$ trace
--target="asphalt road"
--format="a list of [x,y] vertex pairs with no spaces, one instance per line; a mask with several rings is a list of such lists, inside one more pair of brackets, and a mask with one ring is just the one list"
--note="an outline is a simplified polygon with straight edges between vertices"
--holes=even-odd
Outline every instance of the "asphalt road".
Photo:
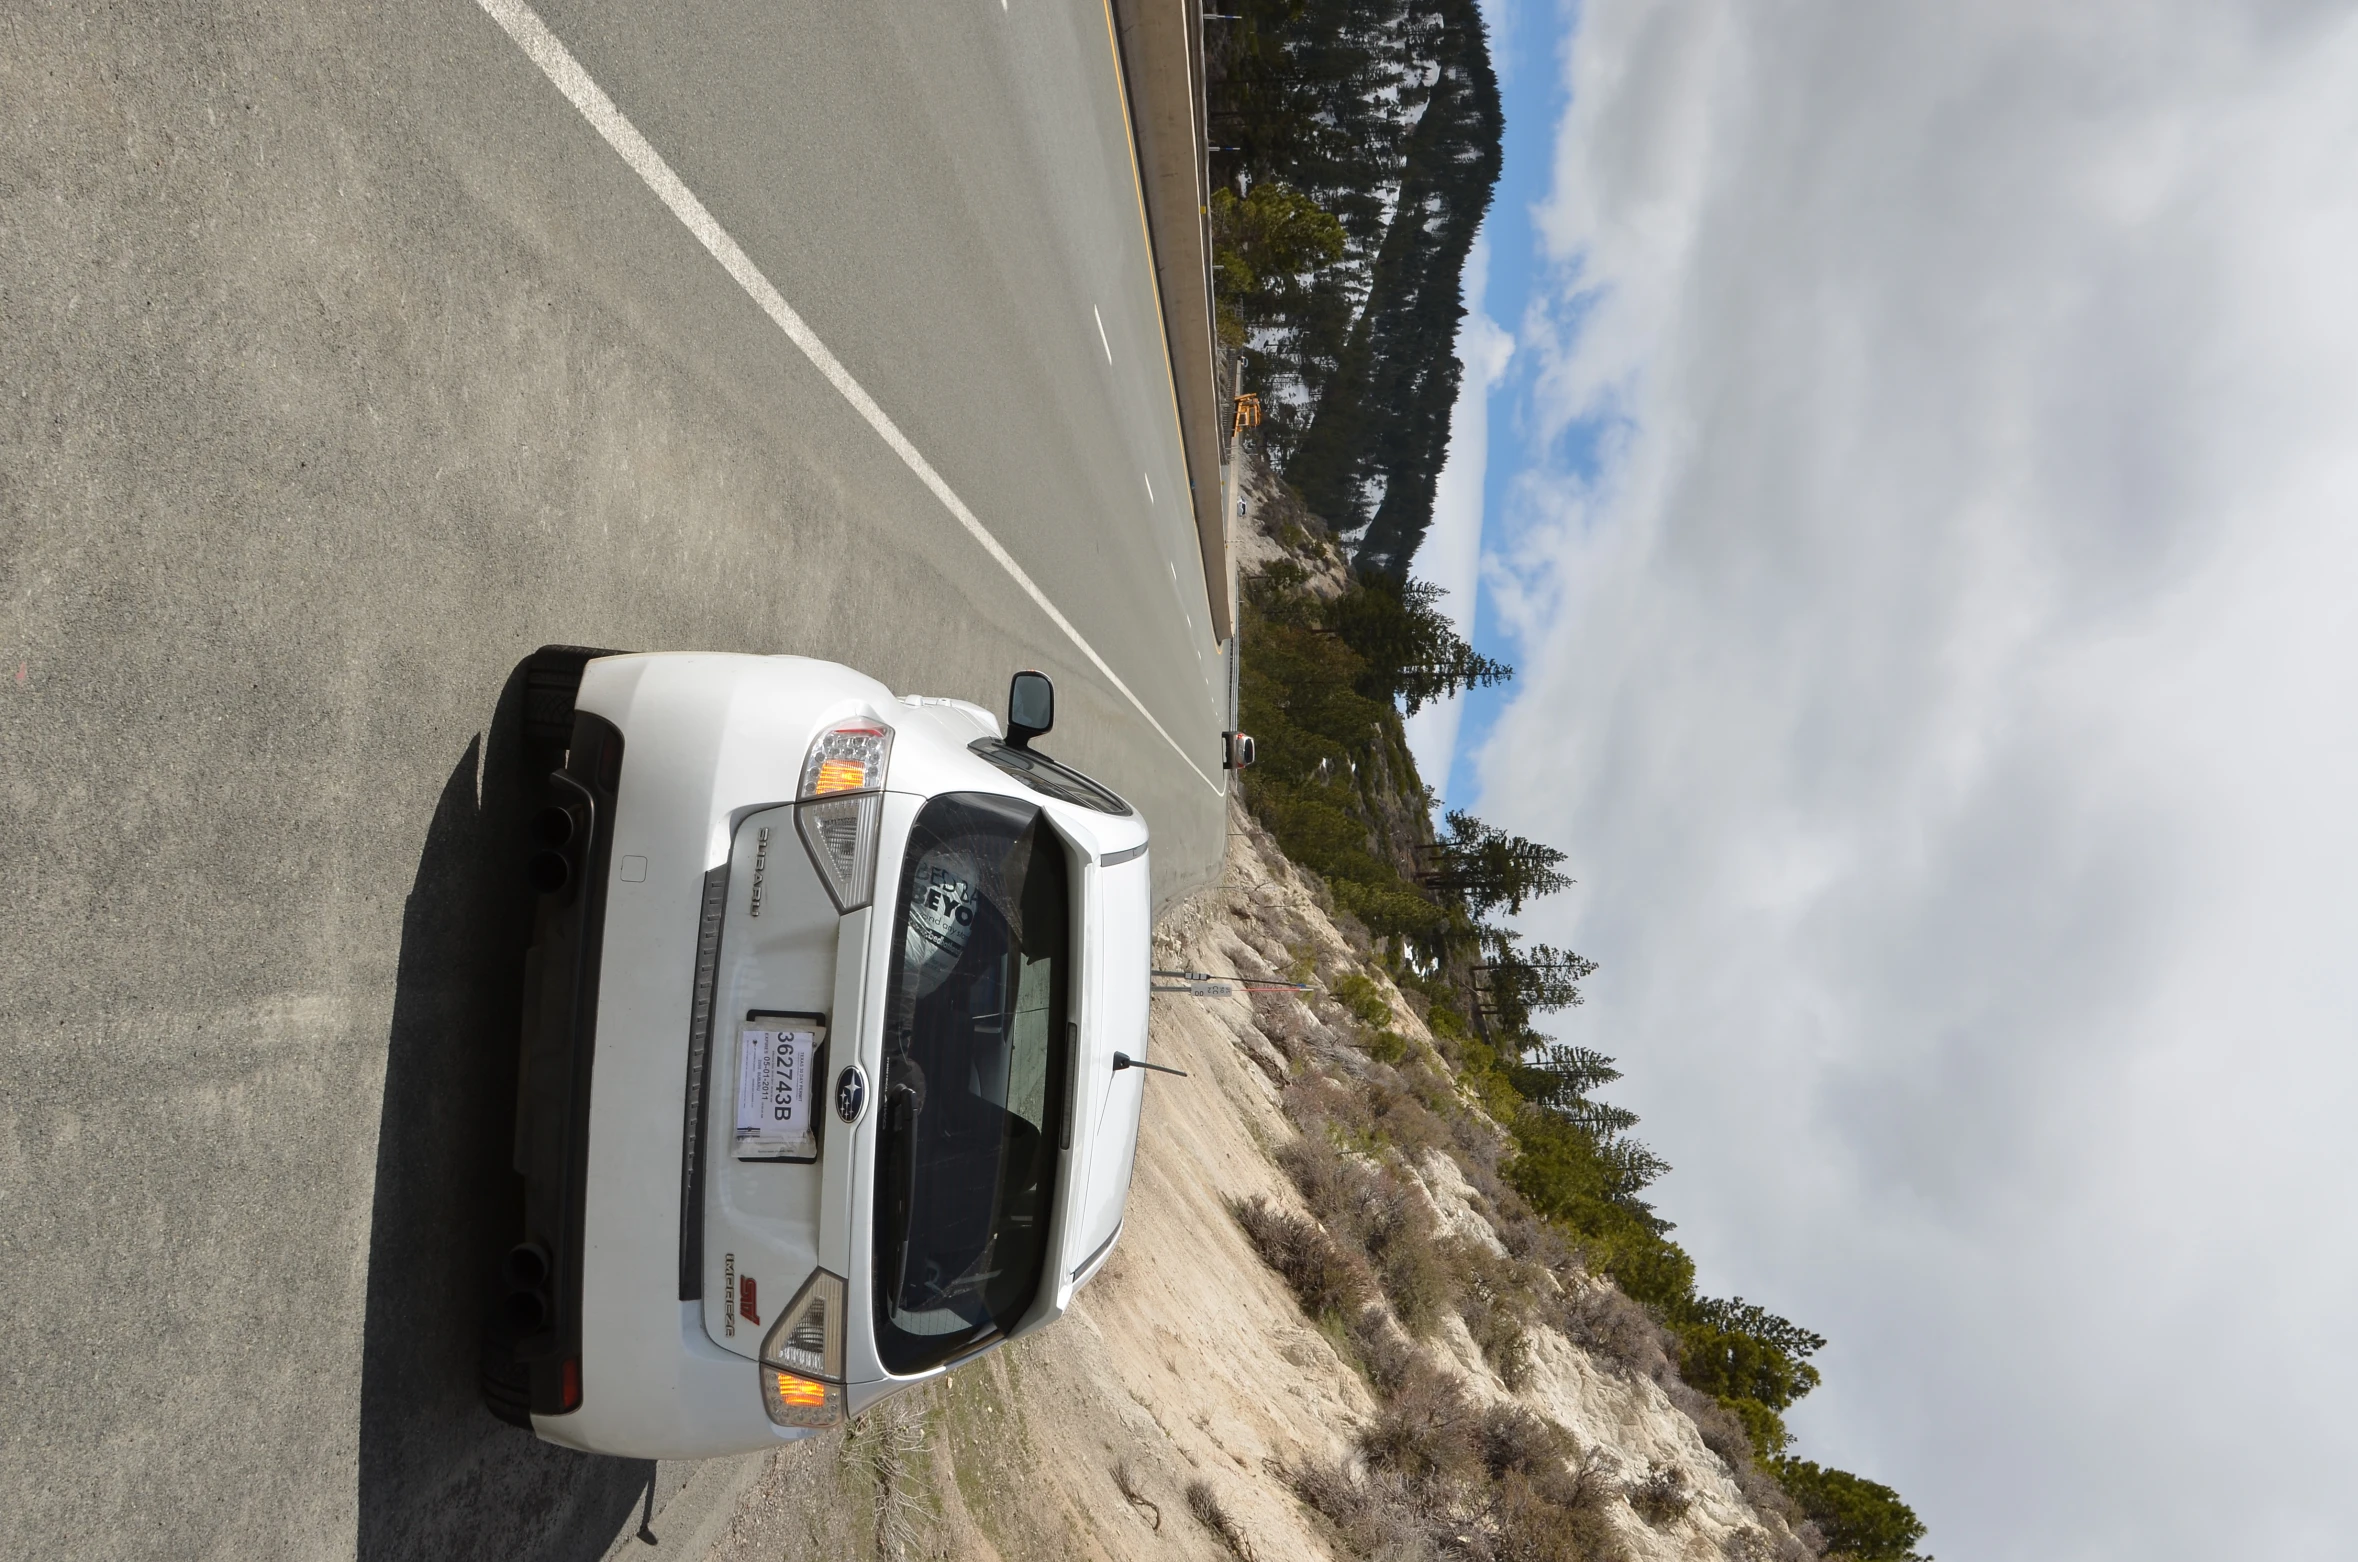
[[[901,689],[998,702],[1015,667],[1049,670],[1062,696],[1051,750],[1116,784],[1152,821],[1165,896],[1217,868],[1219,678],[1105,14],[1097,0],[542,3],[546,27],[841,367],[834,384],[515,40],[474,0],[364,5],[10,5],[0,15],[0,918],[0,1551],[27,1556],[594,1557],[631,1520],[657,1472],[544,1448],[476,1409],[470,1352],[513,1061],[513,887],[497,842],[516,784],[503,722],[515,663],[539,643],[790,651],[847,660]],[[911,466],[913,451],[1138,698],[1125,698]]]

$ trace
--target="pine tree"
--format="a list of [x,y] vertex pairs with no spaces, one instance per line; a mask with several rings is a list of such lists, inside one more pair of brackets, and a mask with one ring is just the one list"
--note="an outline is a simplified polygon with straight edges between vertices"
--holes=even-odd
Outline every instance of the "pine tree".
[[1463,810],[1452,810],[1445,815],[1446,835],[1437,845],[1438,868],[1425,879],[1429,885],[1457,896],[1472,916],[1480,918],[1502,907],[1511,915],[1520,913],[1526,900],[1557,892],[1574,882],[1557,869],[1567,859],[1564,852],[1487,825]]
[[1926,1533],[1925,1526],[1892,1488],[1845,1471],[1820,1466],[1808,1460],[1781,1459],[1773,1465],[1779,1481],[1808,1518],[1819,1527],[1832,1551],[1854,1557],[1860,1562],[1924,1562],[1913,1549]]
[[1226,187],[1214,191],[1209,209],[1214,237],[1215,290],[1222,337],[1231,347],[1244,344],[1247,320],[1282,312],[1289,301],[1316,285],[1319,272],[1343,258],[1347,238],[1341,223],[1312,199],[1279,179],[1257,183],[1242,197]]
[[1445,593],[1431,583],[1365,575],[1326,609],[1327,624],[1366,664],[1359,680],[1358,691],[1370,698],[1399,702],[1411,716],[1425,704],[1470,688],[1491,686],[1512,679],[1513,667],[1478,653],[1460,637],[1438,604]]

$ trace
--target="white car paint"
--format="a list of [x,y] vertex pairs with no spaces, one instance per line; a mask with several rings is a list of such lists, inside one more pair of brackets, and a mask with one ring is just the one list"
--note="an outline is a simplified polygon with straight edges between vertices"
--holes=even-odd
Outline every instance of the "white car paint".
[[[603,934],[589,1108],[578,1410],[531,1419],[543,1439],[588,1451],[644,1458],[693,1458],[752,1451],[809,1434],[773,1425],[764,1411],[755,1359],[766,1330],[815,1267],[847,1278],[845,1401],[851,1414],[944,1370],[897,1379],[878,1364],[869,1264],[877,1090],[852,1125],[835,1119],[827,1090],[817,1100],[827,1122],[814,1163],[738,1163],[730,1144],[735,1026],[749,1008],[825,1013],[829,1076],[856,1058],[872,1083],[881,1076],[883,1010],[901,852],[922,804],[942,792],[989,792],[1038,806],[1066,845],[1076,896],[1072,1142],[1059,1163],[1045,1274],[1033,1306],[1007,1338],[1051,1323],[1103,1261],[1120,1228],[1136,1141],[1143,1073],[1113,1070],[1113,1053],[1146,1056],[1150,896],[1146,822],[1038,794],[966,747],[1000,727],[969,702],[902,698],[853,669],[805,658],[659,653],[597,658],[584,667],[575,708],[610,720],[625,736]],[[875,905],[838,916],[787,816],[813,736],[854,713],[881,719],[894,730],[877,853]],[[680,1300],[683,1144],[698,933],[708,870],[731,866],[715,987],[702,1146],[703,1298]],[[770,826],[760,928],[749,914],[751,833]],[[759,1323],[732,1316],[728,1273],[757,1278]],[[644,859],[644,879],[620,879],[624,858]]]

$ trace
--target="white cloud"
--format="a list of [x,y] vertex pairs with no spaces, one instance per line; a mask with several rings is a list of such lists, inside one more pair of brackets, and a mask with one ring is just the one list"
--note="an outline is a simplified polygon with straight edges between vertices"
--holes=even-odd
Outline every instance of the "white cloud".
[[1544,231],[1552,283],[1519,334],[1540,363],[1529,424],[1551,448],[1602,431],[1604,462],[1592,482],[1559,457],[1522,470],[1488,564],[1503,622],[1522,639],[1520,687],[1482,759],[1484,816],[1569,848],[1581,885],[1526,921],[1605,963],[1564,1032],[1620,1055],[1649,1139],[1680,1168],[1661,1193],[1712,1286],[1780,1307],[1832,1337],[1825,1387],[1796,1414],[1810,1453],[1891,1481],[1919,1505],[1943,1559],[2341,1557],[2358,1529],[2357,1354],[2343,1321],[2358,1287],[2358,1134],[2358,327],[2358,32],[2346,10],[2109,4],[1923,7],[1592,2],[1584,8]]
[[[1449,450],[1437,480],[1433,522],[1415,560],[1415,574],[1446,592],[1441,605],[1462,638],[1474,638],[1483,533],[1488,442],[1488,403],[1492,391],[1504,377],[1514,350],[1514,339],[1484,312],[1489,249],[1478,236],[1464,272],[1464,314],[1455,348],[1464,372],[1452,420]],[[1426,706],[1405,722],[1406,736],[1420,773],[1441,791],[1448,787],[1461,713],[1460,701],[1455,697]]]

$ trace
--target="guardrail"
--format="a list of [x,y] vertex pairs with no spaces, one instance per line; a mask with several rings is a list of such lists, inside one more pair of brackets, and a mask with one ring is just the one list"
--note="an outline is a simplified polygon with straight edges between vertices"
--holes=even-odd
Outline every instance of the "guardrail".
[[1235,613],[1222,456],[1221,409],[1215,360],[1201,0],[1108,0],[1108,16],[1130,119],[1141,203],[1154,265],[1163,328],[1215,640],[1231,638]]

